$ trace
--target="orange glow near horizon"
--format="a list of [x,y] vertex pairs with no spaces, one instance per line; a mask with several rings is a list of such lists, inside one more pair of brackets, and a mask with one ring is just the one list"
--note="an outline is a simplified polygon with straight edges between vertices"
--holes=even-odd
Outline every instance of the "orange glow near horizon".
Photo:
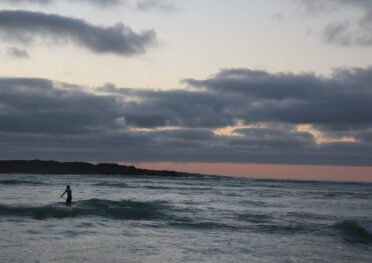
[[236,177],[272,178],[273,179],[288,179],[311,180],[326,180],[349,181],[361,181],[372,182],[372,167],[359,167],[337,166],[304,165],[289,165],[267,164],[247,164],[225,163],[185,163],[163,162],[155,162],[151,163],[138,163],[134,164],[137,168],[160,170],[171,170],[195,173]]

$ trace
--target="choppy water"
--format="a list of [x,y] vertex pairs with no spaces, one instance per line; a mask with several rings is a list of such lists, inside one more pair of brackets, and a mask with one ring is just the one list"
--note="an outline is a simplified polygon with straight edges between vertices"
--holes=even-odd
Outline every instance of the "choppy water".
[[[138,176],[45,175],[0,175],[0,262],[7,262],[253,262],[354,262],[372,262],[372,184],[298,181],[252,180],[240,178],[209,177],[197,178],[169,178]],[[66,184],[70,184],[73,192],[73,209],[65,208],[60,197]]]

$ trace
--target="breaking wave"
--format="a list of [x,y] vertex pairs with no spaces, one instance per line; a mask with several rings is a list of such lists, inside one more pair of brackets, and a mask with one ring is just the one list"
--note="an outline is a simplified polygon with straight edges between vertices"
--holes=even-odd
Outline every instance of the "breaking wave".
[[371,243],[372,241],[372,222],[370,221],[345,220],[335,224],[333,227],[340,231],[344,236],[346,240],[354,242],[367,243]]
[[73,203],[73,208],[64,207],[60,202],[60,204],[32,207],[0,205],[0,215],[4,216],[19,217],[29,217],[40,220],[50,218],[82,217],[89,217],[93,216],[100,217],[105,217],[113,219],[147,220],[161,219],[167,216],[166,213],[169,208],[165,201],[140,202],[125,200],[117,201],[98,199],[90,199]]
[[221,230],[236,230],[240,229],[236,226],[217,222],[213,222],[207,221],[196,222],[192,220],[188,221],[190,222],[185,221],[181,221],[171,222],[170,225],[172,226],[181,228],[186,229],[207,230],[212,230],[216,229]]
[[45,185],[45,183],[34,181],[18,180],[0,180],[0,185]]
[[335,230],[344,237],[344,239],[351,242],[366,243],[372,243],[372,218],[368,216],[350,216],[328,215],[311,213],[301,212],[294,212],[288,214],[291,216],[314,219],[319,219],[333,221],[333,222],[325,228],[329,229],[332,233]]
[[94,184],[94,186],[98,186],[111,187],[116,187],[123,188],[128,187],[128,184],[124,183],[109,183],[101,182],[103,183],[98,183]]

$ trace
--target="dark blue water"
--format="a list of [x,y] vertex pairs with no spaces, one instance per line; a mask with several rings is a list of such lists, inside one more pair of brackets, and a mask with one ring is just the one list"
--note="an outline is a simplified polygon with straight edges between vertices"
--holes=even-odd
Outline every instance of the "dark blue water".
[[[372,262],[372,184],[336,182],[256,180],[240,178],[206,177],[165,178],[140,176],[44,175],[0,175],[0,262],[319,262]],[[73,192],[73,209],[64,207],[60,196],[66,184],[70,184]]]

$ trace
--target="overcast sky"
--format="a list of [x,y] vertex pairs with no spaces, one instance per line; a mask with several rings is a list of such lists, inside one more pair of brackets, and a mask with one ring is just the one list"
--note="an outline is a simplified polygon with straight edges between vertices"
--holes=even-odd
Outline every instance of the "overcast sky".
[[[301,174],[315,166],[328,167],[348,166],[356,171],[355,180],[366,177],[372,170],[372,1],[366,0],[212,0],[70,0],[0,0],[0,55],[1,63],[0,90],[0,159],[52,159],[64,161],[119,162],[152,165],[166,169],[178,169],[174,164],[183,163],[182,169],[195,171],[202,166],[210,168],[202,171],[227,175],[253,176],[258,175],[246,170],[248,165],[254,164],[273,173],[272,165],[294,166],[292,173]],[[220,168],[225,164],[234,165],[234,174],[229,174],[229,169]],[[346,179],[345,175],[337,177],[340,170],[335,170],[334,179]],[[318,171],[320,180],[325,175]]]

